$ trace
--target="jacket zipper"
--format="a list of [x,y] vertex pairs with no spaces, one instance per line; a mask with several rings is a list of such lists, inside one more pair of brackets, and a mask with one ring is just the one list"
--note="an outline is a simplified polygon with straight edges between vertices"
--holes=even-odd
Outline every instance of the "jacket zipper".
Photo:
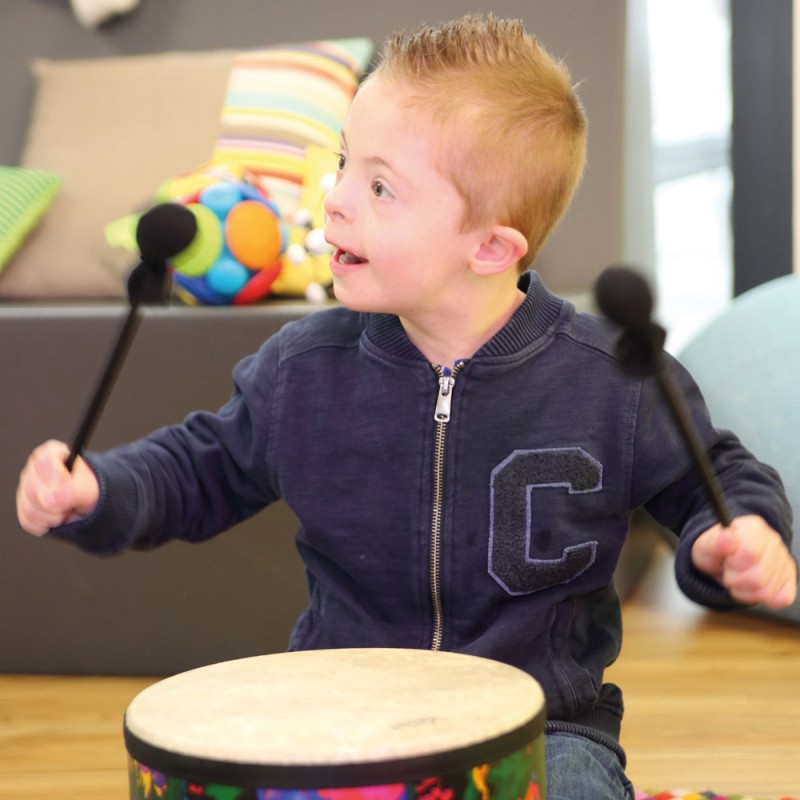
[[453,388],[455,384],[455,378],[465,365],[465,360],[455,362],[453,370],[436,364],[431,365],[438,378],[438,394],[434,417],[436,424],[434,440],[433,485],[430,550],[430,563],[429,567],[431,594],[434,618],[430,650],[441,650],[444,624],[441,591],[441,538],[443,511],[443,491],[444,455],[447,430],[446,426],[450,418]]

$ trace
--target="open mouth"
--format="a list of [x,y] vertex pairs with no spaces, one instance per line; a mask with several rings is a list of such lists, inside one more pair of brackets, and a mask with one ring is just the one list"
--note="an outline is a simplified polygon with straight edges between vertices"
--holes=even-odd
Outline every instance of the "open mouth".
[[338,248],[333,255],[332,263],[345,266],[357,266],[367,263],[367,260],[353,253]]

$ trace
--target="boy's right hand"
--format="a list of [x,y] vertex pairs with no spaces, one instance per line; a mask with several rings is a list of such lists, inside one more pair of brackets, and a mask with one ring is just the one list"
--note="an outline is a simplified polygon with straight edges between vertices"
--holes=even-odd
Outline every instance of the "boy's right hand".
[[91,512],[99,501],[99,484],[93,472],[80,456],[76,459],[71,473],[66,467],[65,463],[69,453],[68,445],[57,441],[48,441],[33,451],[21,473],[16,496],[17,515],[23,529],[37,536],[44,536],[51,529]]

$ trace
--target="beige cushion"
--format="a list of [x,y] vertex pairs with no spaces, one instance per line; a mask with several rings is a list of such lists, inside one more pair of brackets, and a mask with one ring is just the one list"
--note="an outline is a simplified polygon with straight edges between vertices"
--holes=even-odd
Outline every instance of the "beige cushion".
[[32,65],[38,87],[21,166],[52,171],[64,180],[57,202],[0,275],[0,298],[62,298],[125,297],[125,278],[132,265],[132,254],[110,248],[103,237],[105,224],[151,203],[154,189],[167,177],[183,173],[210,159],[215,144],[227,80],[236,50],[172,53],[70,61],[38,60]]

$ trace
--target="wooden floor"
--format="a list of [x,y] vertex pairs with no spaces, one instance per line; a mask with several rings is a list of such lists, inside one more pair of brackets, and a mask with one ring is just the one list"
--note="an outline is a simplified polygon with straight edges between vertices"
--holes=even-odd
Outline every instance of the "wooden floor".
[[676,589],[671,561],[663,545],[644,579],[624,605],[625,634],[622,655],[606,676],[624,688],[626,709],[622,740],[629,756],[628,774],[638,788],[708,790],[769,798],[800,797],[800,627],[745,614],[709,612],[691,603]]
[[[674,586],[667,552],[658,553],[644,581],[625,604],[626,635],[623,656],[607,676],[624,686],[627,708],[622,740],[629,754],[629,774],[640,789],[709,789],[775,798],[800,796],[800,629],[747,616],[706,613],[682,598]],[[0,675],[0,800],[127,800],[126,756],[121,733],[121,716],[131,699],[153,680],[144,678],[96,678]]]

